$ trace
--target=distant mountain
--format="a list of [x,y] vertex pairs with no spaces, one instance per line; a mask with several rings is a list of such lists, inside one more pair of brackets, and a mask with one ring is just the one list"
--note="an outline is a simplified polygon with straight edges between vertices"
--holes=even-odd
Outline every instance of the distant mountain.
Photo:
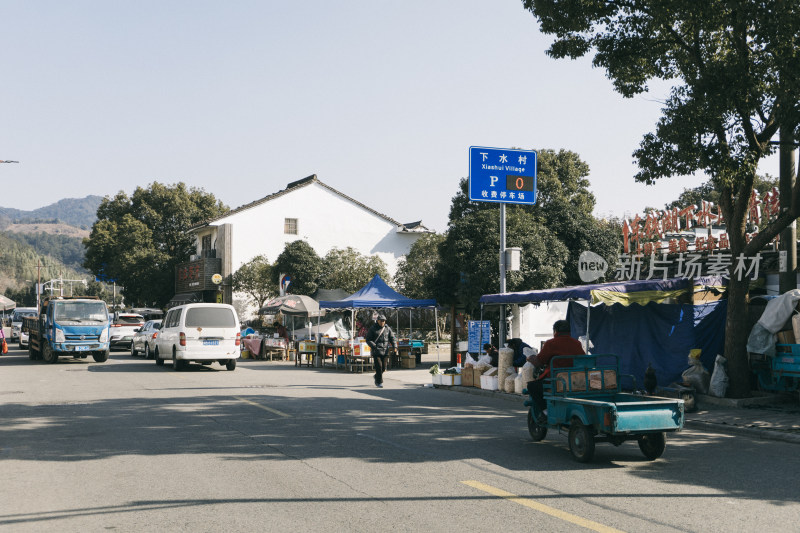
[[28,223],[49,221],[50,222],[57,221],[77,227],[89,230],[96,220],[97,209],[103,199],[101,196],[91,195],[84,198],[77,199],[73,198],[63,199],[53,204],[30,211],[26,211],[13,208],[0,207],[0,218],[5,219],[5,223]]

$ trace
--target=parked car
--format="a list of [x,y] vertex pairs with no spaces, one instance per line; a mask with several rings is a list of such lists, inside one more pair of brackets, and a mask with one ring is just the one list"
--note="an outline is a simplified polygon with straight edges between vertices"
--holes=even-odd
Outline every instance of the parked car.
[[131,344],[133,336],[137,330],[143,326],[145,321],[143,315],[132,313],[115,313],[113,322],[110,327],[110,345],[111,349],[121,346],[125,348],[129,348]]
[[210,303],[192,303],[173,307],[167,312],[157,338],[154,356],[157,365],[163,365],[165,360],[171,360],[175,370],[182,370],[191,360],[206,365],[216,361],[231,371],[236,368],[236,361],[240,356],[241,333],[239,320],[235,310],[231,305]]
[[22,324],[24,316],[33,317],[37,316],[37,309],[32,307],[21,307],[15,309],[11,318],[11,334],[8,342],[18,341],[20,349],[26,349],[28,345],[28,336],[27,332],[22,333]]
[[163,321],[159,320],[149,320],[140,328],[136,331],[132,339],[131,346],[131,355],[135,357],[140,353],[144,353],[145,359],[151,359],[152,355],[155,350],[155,342]]

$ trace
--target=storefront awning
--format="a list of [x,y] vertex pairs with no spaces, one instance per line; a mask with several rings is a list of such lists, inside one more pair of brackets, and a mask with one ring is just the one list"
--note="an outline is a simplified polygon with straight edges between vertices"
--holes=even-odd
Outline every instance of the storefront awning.
[[189,292],[187,293],[181,293],[174,295],[172,299],[167,303],[167,308],[189,303],[194,303],[203,302],[203,296],[201,292]]

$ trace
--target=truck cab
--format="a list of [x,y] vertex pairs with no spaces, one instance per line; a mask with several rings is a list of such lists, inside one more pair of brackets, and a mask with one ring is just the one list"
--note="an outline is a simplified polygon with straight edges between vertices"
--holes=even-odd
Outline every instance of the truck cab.
[[59,297],[44,300],[38,318],[25,318],[25,324],[29,330],[29,355],[31,359],[41,359],[49,363],[55,363],[60,356],[68,356],[78,358],[84,358],[90,355],[98,362],[107,361],[109,353],[109,317],[107,307],[104,301],[85,297],[75,298]]

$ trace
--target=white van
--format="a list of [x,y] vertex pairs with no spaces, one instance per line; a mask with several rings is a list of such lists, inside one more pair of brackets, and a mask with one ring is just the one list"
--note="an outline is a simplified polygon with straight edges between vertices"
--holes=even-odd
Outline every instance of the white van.
[[207,365],[215,361],[225,365],[228,371],[236,368],[236,359],[240,357],[240,344],[241,340],[240,325],[236,312],[231,305],[211,303],[191,303],[170,308],[162,321],[162,327],[156,340],[154,355],[156,365],[163,365],[165,360],[171,360],[175,370],[182,370],[188,362],[192,361]]

